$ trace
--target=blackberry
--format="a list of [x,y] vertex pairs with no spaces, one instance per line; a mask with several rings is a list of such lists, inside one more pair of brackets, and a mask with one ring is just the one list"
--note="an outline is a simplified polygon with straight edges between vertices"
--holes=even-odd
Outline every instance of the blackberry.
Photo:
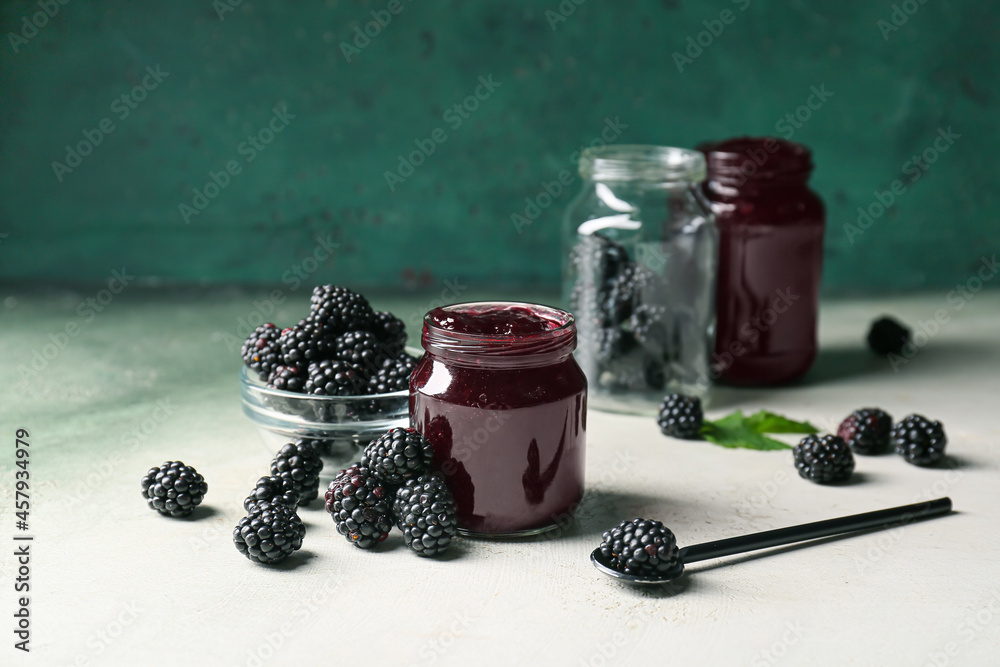
[[339,335],[333,342],[332,351],[335,358],[366,370],[368,376],[375,372],[388,355],[382,350],[382,345],[375,334],[367,331],[352,331]]
[[332,285],[315,286],[311,300],[311,318],[322,323],[336,335],[349,331],[370,330],[374,322],[374,312],[365,297],[346,288]]
[[385,311],[374,311],[372,326],[370,330],[376,335],[383,346],[384,351],[390,356],[395,356],[402,352],[408,337],[404,322],[396,317],[392,313]]
[[274,368],[268,377],[267,386],[273,388],[281,390],[300,393],[304,391],[307,377],[303,366],[291,366],[279,365]]
[[249,511],[257,504],[264,502],[272,504],[282,504],[294,510],[299,503],[300,495],[295,482],[289,477],[273,475],[262,477],[258,480],[255,487],[244,501],[244,508]]
[[281,358],[280,349],[278,342],[281,332],[273,323],[265,323],[254,330],[246,339],[241,349],[241,353],[244,363],[252,370],[258,373],[262,380],[266,380],[272,371],[279,363]]
[[271,475],[291,480],[299,496],[297,505],[307,505],[318,496],[319,476],[323,466],[323,462],[313,442],[309,440],[299,440],[284,445],[271,462],[270,467]]
[[293,510],[284,505],[262,502],[257,504],[250,510],[249,515],[240,520],[233,532],[233,540],[238,550],[253,562],[264,564],[274,564],[282,561],[301,547],[306,528],[301,520]]
[[630,263],[608,282],[605,306],[605,311],[612,324],[616,324],[624,322],[628,319],[639,302],[639,297],[642,285],[645,283],[646,275],[645,271],[634,263]]
[[602,235],[597,233],[588,235],[580,235],[571,255],[571,261],[574,265],[583,283],[590,283],[596,285],[602,285],[616,276],[629,264],[629,256],[624,247]]
[[703,424],[703,411],[699,398],[686,396],[682,394],[667,394],[660,404],[657,422],[663,434],[677,438],[690,439],[696,439]]
[[193,468],[179,461],[167,461],[160,466],[151,468],[141,480],[142,493],[147,500],[148,506],[165,516],[178,517],[189,516],[202,501],[207,491],[207,485],[202,475]]
[[816,483],[827,484],[845,482],[851,477],[855,466],[853,454],[847,444],[841,437],[833,435],[820,436],[811,434],[804,438],[793,449],[794,462],[800,476]]
[[306,366],[311,362],[329,358],[333,352],[335,334],[332,329],[320,322],[307,318],[302,320],[296,325],[282,332],[278,342],[280,346],[282,363],[287,366]]
[[641,343],[647,350],[661,357],[665,355],[669,347],[669,334],[665,320],[666,312],[665,307],[644,304],[636,307],[628,320],[628,328],[632,333],[635,339]]
[[390,485],[398,485],[429,470],[434,454],[433,446],[422,434],[411,428],[393,428],[370,442],[364,450],[360,464],[370,470],[377,478]]
[[368,382],[368,393],[373,394],[389,393],[408,389],[410,376],[418,360],[405,352],[394,358],[384,360],[381,366],[370,378]]
[[366,384],[366,380],[359,368],[343,361],[335,360],[324,360],[317,362],[310,363],[308,369],[308,378],[305,383],[304,388],[305,393],[329,396],[345,396],[362,394]]
[[428,473],[409,480],[402,486],[397,489],[393,505],[393,512],[397,526],[402,531],[405,543],[421,556],[435,556],[446,550],[457,533],[457,522],[456,509],[453,496],[443,479],[436,474]]
[[889,436],[892,425],[892,419],[888,414],[878,408],[865,408],[853,412],[840,424],[837,433],[855,453],[864,455],[881,454],[887,450],[889,443]]
[[941,423],[937,421],[931,421],[921,415],[911,414],[893,426],[890,436],[890,440],[896,453],[901,455],[907,462],[920,466],[934,466],[943,460],[947,439]]
[[597,354],[600,362],[607,362],[626,355],[633,350],[639,345],[635,335],[630,331],[626,331],[616,327],[608,327],[600,330]]
[[672,532],[659,521],[637,518],[630,521],[624,521],[618,526],[604,533],[600,551],[607,563],[620,572],[643,577],[667,576],[681,564],[675,537]]
[[357,547],[367,549],[373,547],[387,537],[392,528],[391,505],[392,488],[384,484],[373,475],[370,470],[357,463],[337,474],[330,484],[325,496],[325,508],[332,516],[338,531]]
[[869,347],[878,354],[885,356],[892,354],[900,355],[903,349],[911,341],[911,331],[894,319],[889,317],[883,317],[872,323],[867,339]]

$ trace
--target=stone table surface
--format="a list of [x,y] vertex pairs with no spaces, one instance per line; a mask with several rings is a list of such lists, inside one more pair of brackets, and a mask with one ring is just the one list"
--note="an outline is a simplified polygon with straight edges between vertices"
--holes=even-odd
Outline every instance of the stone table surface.
[[[820,487],[796,476],[789,451],[758,452],[666,438],[651,418],[589,413],[587,489],[576,524],[551,537],[516,541],[459,541],[451,557],[439,561],[415,557],[396,533],[372,554],[347,545],[317,502],[300,512],[308,530],[302,550],[280,567],[256,566],[235,551],[230,532],[243,513],[241,501],[271,459],[273,447],[241,413],[237,379],[240,318],[293,322],[305,313],[305,294],[134,290],[110,297],[98,291],[0,294],[0,421],[5,452],[0,462],[0,575],[4,626],[1,664],[68,665],[168,664],[231,665],[374,664],[390,665],[529,664],[580,665],[658,664],[723,665],[994,665],[1000,640],[1000,402],[1000,292],[949,299],[947,294],[824,303],[821,318],[821,355],[805,380],[787,388],[716,389],[708,416],[765,408],[832,429],[853,409],[878,405],[897,418],[917,412],[942,421],[949,435],[948,466],[923,470],[895,456],[859,457],[854,482],[842,487]],[[683,545],[945,496],[954,500],[954,515],[892,529],[694,564],[680,584],[649,590],[631,589],[599,574],[587,559],[603,531],[627,517],[660,518]],[[173,520],[151,513],[139,493],[139,480],[148,468],[170,458],[197,466],[210,484],[206,501],[190,520]],[[915,353],[894,369],[865,350],[863,338],[871,319],[890,312],[924,332]],[[15,650],[12,617],[17,605],[14,536],[28,534],[30,541],[30,655]],[[20,428],[30,432],[31,509],[29,531],[14,529],[15,432]],[[372,299],[407,319],[412,335],[431,298]],[[328,481],[339,461],[328,461],[322,484]]]

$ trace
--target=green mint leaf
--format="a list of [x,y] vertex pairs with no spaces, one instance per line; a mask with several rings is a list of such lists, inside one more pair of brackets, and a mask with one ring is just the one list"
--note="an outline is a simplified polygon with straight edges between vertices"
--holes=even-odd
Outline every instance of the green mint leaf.
[[762,410],[746,418],[748,427],[759,433],[780,433],[807,434],[818,433],[819,429],[807,422],[797,422],[780,415]]
[[705,420],[700,435],[706,440],[728,448],[745,448],[759,450],[770,450],[791,449],[790,445],[768,437],[751,427],[749,420],[743,416],[742,411],[737,411],[719,420],[713,421]]

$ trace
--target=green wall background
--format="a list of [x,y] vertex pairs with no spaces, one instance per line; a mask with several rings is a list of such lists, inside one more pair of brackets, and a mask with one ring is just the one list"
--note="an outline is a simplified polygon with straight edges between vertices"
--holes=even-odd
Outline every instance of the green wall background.
[[[576,173],[570,156],[599,136],[609,118],[625,125],[616,141],[689,146],[708,138],[780,132],[775,125],[809,101],[813,87],[832,93],[791,136],[815,149],[814,186],[828,204],[824,289],[829,293],[949,288],[964,280],[1000,245],[997,174],[1000,11],[993,0],[813,3],[789,0],[627,1],[572,0],[481,2],[400,0],[288,2],[185,0],[146,2],[69,0],[52,18],[29,39],[11,38],[39,8],[38,0],[3,2],[0,156],[0,281],[98,282],[123,267],[146,283],[289,283],[293,271],[311,269],[318,238],[338,245],[331,259],[317,263],[307,282],[341,281],[359,288],[434,288],[451,279],[474,285],[554,288],[558,282],[561,214],[573,194],[564,192],[520,233],[510,219],[564,170]],[[866,232],[849,243],[844,227],[898,178],[906,190]],[[51,165],[106,117],[115,127],[60,183]],[[392,192],[384,175],[438,127],[447,139]],[[242,170],[187,224],[178,209],[232,160]],[[275,107],[295,116],[250,163],[240,144],[269,124]],[[960,137],[912,184],[911,156],[931,147],[940,129],[949,127]],[[376,11],[392,20],[347,62],[343,49]],[[122,118],[124,103],[115,103],[156,67],[169,74]],[[476,91],[481,76],[501,84],[463,120],[447,110]],[[679,72],[673,56],[699,37],[709,45]]]

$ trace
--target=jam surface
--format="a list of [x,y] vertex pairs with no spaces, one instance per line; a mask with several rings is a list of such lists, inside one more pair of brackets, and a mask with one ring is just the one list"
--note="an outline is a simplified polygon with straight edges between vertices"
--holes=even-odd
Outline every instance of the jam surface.
[[[459,527],[468,532],[485,535],[502,535],[536,530],[567,521],[583,494],[586,412],[586,378],[571,354],[575,343],[575,329],[526,306],[478,307],[469,311],[437,310],[428,314],[424,327],[436,327],[435,337],[443,332],[486,334],[481,340],[466,343],[461,352],[462,363],[436,356],[424,337],[428,350],[411,375],[410,413],[412,425],[434,444],[436,468],[445,475],[456,499]],[[501,344],[487,336],[531,337],[552,330],[561,346],[545,365],[531,365],[513,349],[513,356],[488,357],[489,346]]]
[[427,314],[427,321],[439,329],[458,333],[482,335],[525,336],[553,330],[560,327],[560,323],[529,307],[520,305],[511,305],[498,308],[485,307],[459,310],[444,308],[436,308]]

